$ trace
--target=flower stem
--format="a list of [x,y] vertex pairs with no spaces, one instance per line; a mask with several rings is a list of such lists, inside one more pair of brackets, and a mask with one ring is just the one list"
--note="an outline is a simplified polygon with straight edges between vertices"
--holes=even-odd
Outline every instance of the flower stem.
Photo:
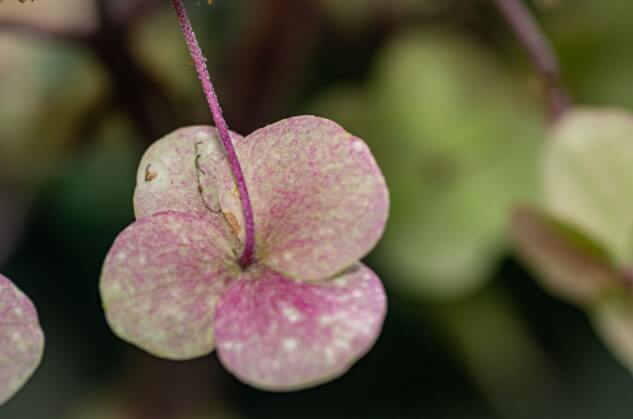
[[222,111],[209,75],[205,59],[199,46],[185,7],[182,0],[172,0],[183,34],[206,98],[214,121],[227,154],[228,159],[238,188],[245,222],[245,237],[244,248],[239,264],[244,267],[249,265],[253,261],[255,240],[254,241],[255,231],[253,212],[248,191],[241,166],[230,137],[227,125],[222,115]]
[[558,60],[547,38],[525,4],[520,0],[494,0],[499,10],[513,30],[532,61],[533,64],[541,79],[550,115],[553,120],[557,120],[569,108],[569,99],[561,80]]

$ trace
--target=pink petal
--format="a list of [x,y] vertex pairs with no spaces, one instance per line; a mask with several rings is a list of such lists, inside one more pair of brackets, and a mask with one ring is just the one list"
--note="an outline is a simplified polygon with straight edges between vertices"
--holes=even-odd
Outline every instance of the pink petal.
[[360,263],[333,279],[315,283],[303,283],[291,280],[262,266],[253,267],[251,272],[233,284],[221,298],[216,310],[216,333],[219,357],[224,365],[242,381],[259,388],[277,391],[301,389],[323,383],[343,374],[372,347],[381,329],[386,311],[386,297],[380,280],[370,269]]
[[44,348],[44,336],[40,326],[36,310],[32,302],[9,280],[0,273],[0,404],[4,403],[19,390],[33,373],[40,362]]
[[[215,128],[206,126],[193,126],[179,129],[157,141],[148,148],[140,163],[137,176],[137,185],[134,198],[135,213],[137,218],[168,210],[176,210],[186,212],[220,212],[215,184],[215,171],[228,170],[224,152]],[[239,134],[231,133],[233,139],[240,139]]]
[[214,309],[219,296],[238,271],[238,267],[232,262],[235,258],[222,220],[207,214],[191,214],[171,211],[143,218],[134,223],[119,235],[108,254],[103,269],[100,286],[102,299],[108,322],[115,333],[125,340],[136,345],[157,356],[172,359],[188,359],[204,355],[212,351],[214,347]]
[[[330,120],[309,116],[301,116],[286,119],[261,129],[242,139],[236,139],[236,150],[242,164],[254,211],[258,259],[274,269],[296,279],[314,280],[328,277],[352,265],[372,249],[382,234],[388,213],[388,193],[383,176],[366,144]],[[228,176],[219,191],[220,203],[224,212],[235,216],[240,237],[244,234],[242,213],[233,178]]]

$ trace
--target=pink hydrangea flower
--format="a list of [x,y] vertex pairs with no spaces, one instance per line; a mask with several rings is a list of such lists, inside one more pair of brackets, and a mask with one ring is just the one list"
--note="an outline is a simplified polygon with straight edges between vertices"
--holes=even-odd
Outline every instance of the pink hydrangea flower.
[[44,347],[44,336],[39,324],[37,312],[31,301],[7,278],[0,274],[0,405],[4,403],[20,389],[33,373],[41,361]]
[[371,250],[382,235],[388,212],[388,194],[384,178],[366,144],[330,120],[309,116],[285,119],[244,137],[231,133],[250,193],[256,230],[254,262],[245,267],[239,265],[245,237],[245,226],[238,190],[215,128],[201,126],[179,129],[150,146],[140,164],[134,201],[137,220],[119,235],[106,258],[101,279],[101,293],[109,324],[118,336],[158,356],[171,359],[188,359],[205,355],[217,348],[221,363],[243,382],[268,390],[292,390],[315,385],[339,376],[372,347],[383,325],[387,300],[380,279],[359,260]]

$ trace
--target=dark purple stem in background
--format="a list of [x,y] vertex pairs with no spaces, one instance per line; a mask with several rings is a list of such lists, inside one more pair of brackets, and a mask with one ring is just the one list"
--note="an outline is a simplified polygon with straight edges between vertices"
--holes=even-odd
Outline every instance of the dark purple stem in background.
[[241,266],[246,267],[252,262],[254,256],[255,234],[254,217],[246,184],[241,166],[231,140],[227,125],[223,117],[219,103],[206,66],[206,61],[199,46],[182,0],[172,0],[182,31],[205,95],[213,118],[223,144],[239,191],[245,223],[245,237],[244,250],[240,260]]
[[569,99],[561,81],[559,63],[557,58],[548,40],[524,3],[520,0],[493,0],[517,36],[519,40],[529,55],[542,81],[551,118],[556,121],[567,109],[569,105]]

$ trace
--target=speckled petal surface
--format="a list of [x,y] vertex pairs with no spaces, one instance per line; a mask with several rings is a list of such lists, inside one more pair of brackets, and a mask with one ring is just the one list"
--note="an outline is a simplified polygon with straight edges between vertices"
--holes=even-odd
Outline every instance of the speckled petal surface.
[[39,324],[37,312],[32,302],[8,279],[0,274],[0,405],[4,403],[19,390],[33,373],[40,362],[44,348],[44,336]]
[[[286,119],[258,130],[244,138],[236,140],[236,151],[242,164],[254,211],[258,259],[273,268],[295,279],[314,280],[331,276],[352,265],[372,249],[382,234],[388,213],[388,193],[383,176],[366,144],[332,121],[312,116],[299,116]],[[240,237],[244,234],[242,211],[232,177],[226,179],[219,191],[220,203],[224,212],[234,215]]]
[[157,356],[172,359],[188,359],[204,355],[212,351],[214,347],[214,311],[218,298],[237,271],[229,240],[225,238],[223,220],[208,214],[192,214],[170,211],[140,219],[122,232],[117,238],[109,252],[103,267],[100,288],[107,319],[114,332],[123,339],[140,347]]
[[[137,218],[168,210],[178,210],[186,212],[220,212],[215,184],[215,172],[228,169],[224,152],[216,128],[207,126],[194,126],[178,129],[152,144],[145,153],[139,165],[134,200],[135,213]],[[233,140],[241,138],[237,133],[231,133]]]
[[371,348],[381,330],[386,311],[386,298],[381,282],[371,270],[362,264],[358,264],[331,280],[315,283],[294,281],[264,267],[256,268],[231,286],[222,297],[217,307],[216,318],[216,336],[219,356],[222,363],[242,381],[258,388],[275,391],[297,390],[320,384],[337,377],[346,371]]

